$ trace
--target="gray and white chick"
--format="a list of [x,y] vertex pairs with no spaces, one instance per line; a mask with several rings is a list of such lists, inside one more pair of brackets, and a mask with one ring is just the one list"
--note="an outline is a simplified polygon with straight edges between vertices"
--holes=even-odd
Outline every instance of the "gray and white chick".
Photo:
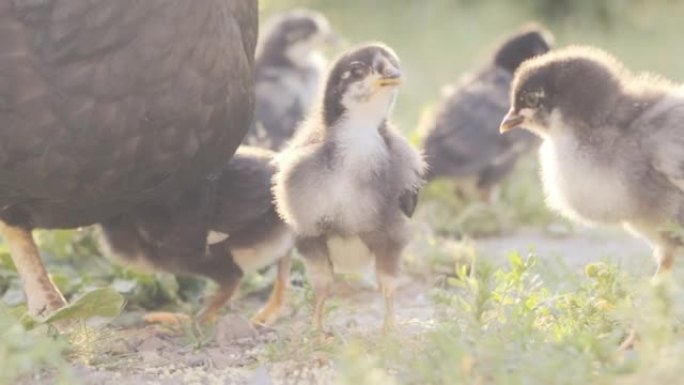
[[570,47],[526,61],[516,73],[511,92],[512,107],[501,123],[502,133],[521,125],[544,139],[540,151],[541,172],[548,205],[568,218],[591,224],[620,224],[647,240],[653,246],[659,272],[669,270],[681,241],[671,233],[671,225],[684,226],[684,89],[658,77],[646,74],[633,75],[615,58],[603,51],[589,47]]
[[294,234],[276,213],[271,190],[271,180],[276,168],[272,165],[273,153],[267,150],[242,146],[220,171],[193,188],[180,192],[174,200],[143,205],[101,223],[103,243],[111,256],[125,263],[182,275],[195,275],[213,279],[219,286],[219,290],[206,305],[201,314],[203,319],[210,321],[214,319],[223,305],[232,297],[244,273],[278,263],[278,273],[268,302],[252,320],[255,324],[269,324],[276,320],[282,309],[285,291],[289,280],[290,254],[294,246]]
[[409,240],[408,223],[417,203],[417,195],[423,183],[424,164],[420,155],[388,122],[402,76],[397,55],[387,46],[380,44],[368,44],[349,50],[337,59],[328,76],[323,99],[300,129],[295,138],[277,158],[277,172],[274,178],[274,194],[278,211],[286,222],[293,228],[297,238],[296,245],[306,264],[308,275],[315,294],[313,325],[315,329],[322,329],[322,310],[332,284],[335,272],[360,272],[374,264],[377,279],[386,302],[385,330],[394,328],[393,300],[401,253]]
[[525,26],[504,40],[498,47],[489,63],[478,71],[465,75],[445,93],[434,116],[424,128],[423,146],[428,164],[428,179],[451,178],[458,180],[473,179],[483,201],[492,201],[496,195],[496,187],[514,168],[518,157],[536,148],[540,141],[535,136],[523,130],[500,135],[498,131],[500,118],[509,108],[510,85],[514,72],[522,62],[530,58],[547,52],[554,41],[550,31],[537,26]]
[[266,22],[256,54],[256,77],[255,90],[256,96],[255,119],[245,139],[246,144],[277,150],[293,135],[296,127],[308,112],[319,90],[321,79],[324,75],[327,64],[323,51],[324,47],[334,43],[339,39],[333,32],[327,19],[323,14],[308,9],[295,9],[275,15]]

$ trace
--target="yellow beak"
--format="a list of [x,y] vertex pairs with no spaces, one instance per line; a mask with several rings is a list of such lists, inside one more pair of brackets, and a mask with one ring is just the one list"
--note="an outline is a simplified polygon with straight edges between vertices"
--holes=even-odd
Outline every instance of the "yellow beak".
[[525,121],[525,117],[520,115],[511,108],[501,122],[499,130],[501,134],[508,132],[510,130],[520,126]]
[[376,85],[380,87],[393,86],[399,85],[402,81],[401,77],[394,77],[386,78],[388,77],[384,77],[376,80]]
[[375,81],[375,85],[379,87],[388,87],[395,86],[399,85],[402,81],[402,74],[399,69],[392,66],[388,66],[388,67],[384,69],[379,78]]

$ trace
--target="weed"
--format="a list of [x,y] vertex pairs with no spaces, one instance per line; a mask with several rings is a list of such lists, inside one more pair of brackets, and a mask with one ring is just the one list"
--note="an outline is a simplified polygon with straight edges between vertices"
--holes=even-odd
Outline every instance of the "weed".
[[59,384],[73,384],[74,382],[67,367],[67,363],[63,355],[69,345],[63,337],[49,335],[46,325],[31,331],[25,328],[16,313],[11,311],[5,306],[0,303],[0,384],[13,384],[19,377],[36,373],[41,369],[55,368],[57,372],[57,379]]

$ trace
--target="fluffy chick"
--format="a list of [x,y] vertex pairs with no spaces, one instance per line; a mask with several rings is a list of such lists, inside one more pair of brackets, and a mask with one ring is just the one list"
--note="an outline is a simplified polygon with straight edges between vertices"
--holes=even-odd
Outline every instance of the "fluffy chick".
[[498,133],[500,118],[509,108],[510,83],[513,77],[513,73],[524,60],[547,52],[553,41],[552,35],[544,28],[533,26],[526,26],[505,39],[498,47],[489,63],[477,72],[465,75],[445,92],[434,116],[425,127],[423,145],[428,165],[428,179],[439,178],[474,179],[481,197],[485,201],[493,201],[495,188],[513,169],[519,156],[536,147],[539,141],[534,135],[524,131],[511,132],[504,135]]
[[659,272],[671,268],[674,254],[682,243],[667,230],[671,224],[684,225],[684,94],[682,88],[655,76],[646,74],[634,75],[612,56],[598,49],[589,47],[569,47],[525,62],[516,73],[511,92],[512,107],[500,125],[503,133],[514,127],[522,126],[543,138],[540,154],[541,171],[548,205],[568,218],[588,223],[621,224],[653,244]]
[[267,21],[256,55],[256,79],[255,88],[256,96],[255,119],[245,139],[246,144],[277,150],[292,136],[298,123],[306,116],[319,89],[319,84],[324,73],[327,63],[322,51],[325,46],[338,40],[332,31],[328,21],[323,14],[311,10],[296,9],[277,14]]
[[336,60],[328,76],[323,99],[292,142],[280,155],[277,162],[278,170],[274,178],[274,189],[278,211],[296,233],[298,250],[304,259],[311,284],[315,293],[313,327],[322,329],[322,310],[336,272],[359,272],[374,264],[377,279],[386,303],[385,330],[394,327],[393,299],[401,252],[409,239],[407,225],[416,205],[424,167],[420,156],[387,121],[393,106],[401,76],[398,57],[389,47],[379,44],[369,44],[348,51]]
[[226,164],[219,174],[213,176],[197,187],[182,193],[171,203],[148,204],[101,223],[104,244],[112,256],[126,263],[183,275],[196,275],[209,278],[218,283],[219,290],[202,311],[202,317],[211,321],[221,308],[232,296],[244,273],[265,267],[278,261],[278,273],[271,295],[265,307],[253,318],[253,322],[263,324],[272,323],[277,317],[282,307],[284,293],[289,279],[290,253],[294,245],[294,234],[276,213],[271,192],[271,179],[275,170],[272,164],[273,152],[256,148],[241,147],[231,161]]

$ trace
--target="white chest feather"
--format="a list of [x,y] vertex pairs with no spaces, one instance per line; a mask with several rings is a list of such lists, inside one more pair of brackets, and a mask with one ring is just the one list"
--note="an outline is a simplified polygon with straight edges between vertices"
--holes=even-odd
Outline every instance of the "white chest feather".
[[[299,235],[319,235],[322,229],[331,228],[340,233],[350,235],[375,229],[380,223],[380,209],[383,205],[383,186],[379,182],[389,170],[391,155],[384,138],[378,130],[387,114],[388,100],[384,100],[382,105],[377,105],[372,102],[358,103],[349,109],[336,125],[328,128],[324,144],[301,148],[291,152],[285,152],[280,160],[281,170],[276,177],[275,193],[277,198],[279,211],[287,223],[294,227]],[[296,174],[298,170],[305,170],[297,178],[287,179]]]
[[627,187],[622,178],[615,168],[597,161],[591,154],[584,151],[571,134],[567,133],[556,133],[545,140],[540,150],[541,171],[547,203],[551,207],[572,219],[588,223],[617,223],[628,219],[631,197]]
[[335,147],[329,167],[320,163],[324,152],[322,148],[308,154],[296,154],[310,162],[310,172],[290,186],[278,184],[287,188],[286,193],[280,193],[276,186],[276,195],[280,197],[280,209],[288,223],[294,227],[299,234],[318,235],[322,225],[329,226],[347,234],[352,234],[373,229],[376,224],[382,197],[375,179],[378,173],[382,173],[388,164],[389,156],[388,150],[376,127],[358,124],[352,125],[345,122],[344,126],[336,127],[335,137],[328,140],[335,140]]
[[370,127],[350,123],[340,128],[336,138],[337,152],[333,168],[326,177],[325,186],[321,186],[326,190],[326,206],[323,212],[333,221],[339,224],[344,228],[355,229],[368,223],[377,210],[379,205],[378,201],[380,192],[375,190],[376,186],[372,181],[386,166],[389,156],[388,151],[382,138],[375,127]]
[[377,172],[377,169],[383,167],[387,160],[389,153],[384,141],[377,128],[361,122],[349,120],[339,127],[335,135],[335,141],[339,151],[338,158],[340,162],[339,167],[347,174],[354,176]]

